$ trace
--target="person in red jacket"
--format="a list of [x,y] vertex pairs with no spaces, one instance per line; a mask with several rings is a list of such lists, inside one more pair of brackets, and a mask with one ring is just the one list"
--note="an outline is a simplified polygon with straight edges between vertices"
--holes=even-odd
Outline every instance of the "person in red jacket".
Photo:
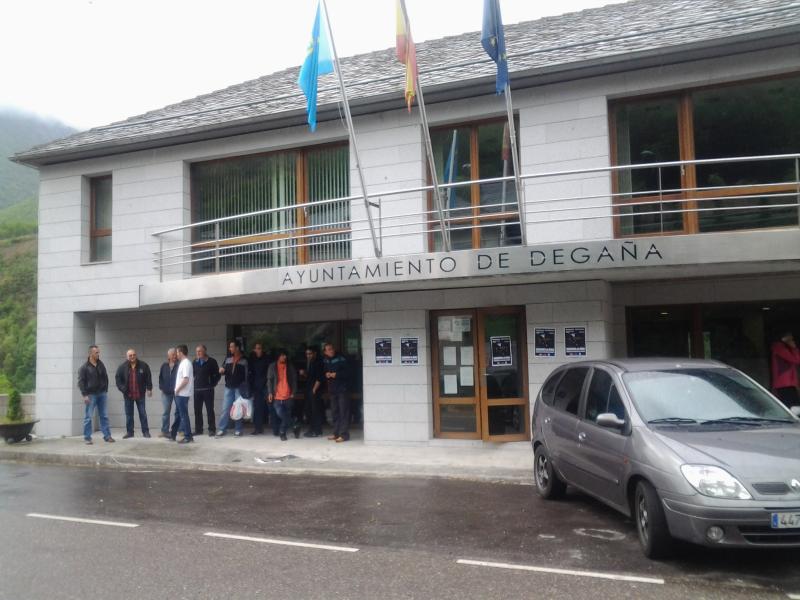
[[789,408],[796,405],[800,405],[800,394],[798,394],[798,366],[800,366],[800,351],[791,332],[785,332],[780,339],[772,344],[771,351],[772,373],[772,389],[774,394]]

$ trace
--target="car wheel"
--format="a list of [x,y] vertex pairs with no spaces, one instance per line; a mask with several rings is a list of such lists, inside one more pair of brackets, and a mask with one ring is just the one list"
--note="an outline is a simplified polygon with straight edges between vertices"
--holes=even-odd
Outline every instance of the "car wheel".
[[549,499],[556,499],[563,496],[566,489],[566,485],[558,476],[555,471],[544,446],[540,444],[537,448],[534,455],[534,478],[537,491],[542,498]]
[[634,502],[634,515],[639,539],[643,552],[648,558],[654,559],[667,558],[672,552],[673,540],[669,532],[663,507],[660,499],[654,487],[648,481],[638,481],[636,488]]

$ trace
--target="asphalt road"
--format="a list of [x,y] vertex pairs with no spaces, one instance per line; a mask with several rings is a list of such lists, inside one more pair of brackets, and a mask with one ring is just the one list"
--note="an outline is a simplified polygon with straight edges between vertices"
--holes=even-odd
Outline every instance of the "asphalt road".
[[[74,598],[97,597],[136,598],[518,598],[783,598],[800,591],[800,551],[721,552],[683,545],[676,560],[655,563],[641,556],[632,523],[589,498],[576,494],[556,503],[536,499],[531,487],[434,479],[345,478],[225,473],[109,470],[0,464],[0,598]],[[107,523],[56,520],[51,517],[99,520]]]

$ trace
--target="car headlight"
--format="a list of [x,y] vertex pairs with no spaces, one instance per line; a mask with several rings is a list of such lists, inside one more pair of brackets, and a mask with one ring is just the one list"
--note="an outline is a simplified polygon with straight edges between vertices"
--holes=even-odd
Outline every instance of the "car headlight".
[[714,466],[685,464],[681,466],[681,471],[688,482],[701,494],[709,497],[747,500],[752,498],[750,494],[739,481],[724,469]]

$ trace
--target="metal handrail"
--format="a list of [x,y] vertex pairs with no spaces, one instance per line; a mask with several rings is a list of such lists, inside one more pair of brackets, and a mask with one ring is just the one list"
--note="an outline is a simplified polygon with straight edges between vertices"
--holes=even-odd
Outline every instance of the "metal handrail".
[[[529,225],[602,219],[626,219],[657,215],[661,217],[660,231],[664,229],[664,216],[679,213],[702,213],[712,211],[776,210],[797,207],[800,215],[800,153],[721,158],[667,161],[629,165],[619,165],[522,174],[520,180],[533,181],[557,178],[556,185],[576,180],[563,177],[586,176],[658,168],[658,188],[649,190],[611,191],[595,194],[525,199],[523,204]],[[341,197],[232,215],[157,231],[153,234],[159,241],[159,249],[152,258],[163,275],[164,268],[215,260],[215,271],[222,271],[220,261],[257,253],[284,252],[310,247],[318,248],[336,244],[360,242],[371,239],[361,234],[373,230],[362,227],[369,219],[358,218],[298,226],[220,237],[220,224],[287,211],[295,211],[365,199],[362,194]],[[504,198],[503,202],[447,208],[443,220],[436,208],[380,216],[377,225],[381,239],[441,233],[441,221],[449,232],[497,227],[520,226],[525,222],[518,213],[516,199],[509,201]],[[661,174],[664,168],[786,160],[794,161],[795,180],[765,183],[663,188]],[[214,237],[203,241],[208,247],[198,247],[198,242],[185,243],[183,236],[172,245],[164,236],[170,234],[214,226]],[[515,182],[514,175],[438,184],[439,190]],[[370,193],[367,197],[377,199],[433,191],[433,184]],[[798,202],[763,205],[756,203],[734,206],[708,206],[712,201],[752,200],[766,197],[776,200],[796,197]],[[261,235],[286,235],[278,239],[243,241]],[[797,188],[790,191],[770,191],[779,186]],[[519,245],[518,234],[510,233]],[[500,234],[501,240],[508,230],[502,229]],[[680,195],[684,197],[664,198],[668,195]],[[242,243],[226,243],[241,239]],[[565,214],[577,211],[584,214]],[[633,212],[638,207],[647,209]],[[769,190],[758,194],[759,189]],[[335,236],[339,239],[324,240]]]

